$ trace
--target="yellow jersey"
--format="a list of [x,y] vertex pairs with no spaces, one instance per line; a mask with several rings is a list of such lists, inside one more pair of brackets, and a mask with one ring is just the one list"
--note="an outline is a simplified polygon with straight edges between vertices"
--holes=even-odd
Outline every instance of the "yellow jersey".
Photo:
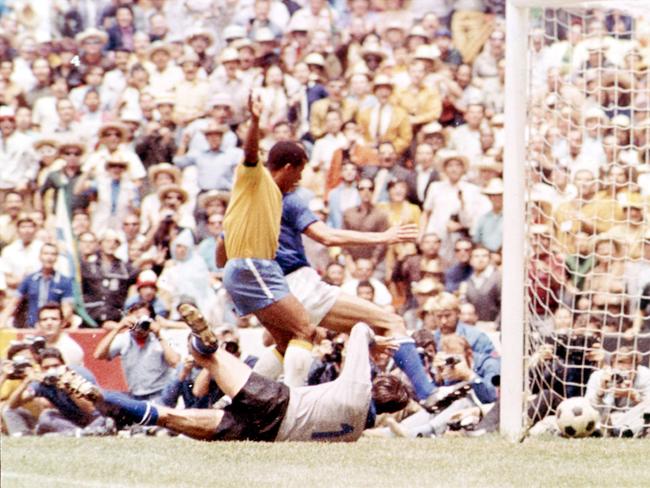
[[259,162],[255,167],[241,164],[237,167],[232,195],[224,220],[225,247],[228,259],[246,258],[267,259],[274,259],[277,251],[279,238],[282,212],[282,194],[269,171]]

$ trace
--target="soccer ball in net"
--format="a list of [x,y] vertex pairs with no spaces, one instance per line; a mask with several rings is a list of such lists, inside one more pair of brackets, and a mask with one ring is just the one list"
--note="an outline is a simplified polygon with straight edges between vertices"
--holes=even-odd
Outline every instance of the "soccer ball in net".
[[565,400],[560,404],[557,410],[556,416],[558,428],[563,436],[571,438],[579,438],[591,436],[598,426],[600,415],[587,399],[583,397],[574,397]]

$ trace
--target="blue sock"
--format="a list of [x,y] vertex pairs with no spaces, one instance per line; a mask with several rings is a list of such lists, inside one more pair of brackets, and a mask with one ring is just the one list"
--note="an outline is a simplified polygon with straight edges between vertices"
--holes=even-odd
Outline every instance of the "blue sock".
[[119,409],[119,413],[133,423],[152,426],[157,424],[158,418],[158,412],[156,408],[152,403],[133,399],[124,394],[117,392],[104,392],[103,396],[104,402]]
[[417,351],[414,340],[406,339],[404,343],[400,341],[400,347],[394,354],[393,358],[400,369],[407,375],[414,389],[418,400],[425,400],[435,389],[433,384],[426,374],[420,357]]
[[204,344],[198,336],[194,335],[191,340],[192,347],[199,353],[207,356],[211,355],[217,351],[218,347],[211,347]]

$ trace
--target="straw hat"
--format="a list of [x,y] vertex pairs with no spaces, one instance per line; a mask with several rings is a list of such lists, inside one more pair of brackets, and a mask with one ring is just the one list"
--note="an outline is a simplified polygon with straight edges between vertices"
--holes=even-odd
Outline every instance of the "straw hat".
[[122,166],[127,169],[129,165],[128,157],[127,159],[124,154],[120,151],[116,151],[110,155],[105,162],[105,167],[114,166]]
[[445,150],[443,151],[439,151],[438,154],[440,158],[441,166],[444,168],[449,161],[453,160],[457,160],[461,162],[464,168],[464,171],[467,171],[469,167],[469,161],[467,157],[455,151],[451,150]]
[[39,150],[41,148],[46,146],[54,148],[55,152],[58,149],[59,143],[55,138],[46,136],[38,139],[34,142],[33,146],[35,150]]
[[388,76],[383,74],[378,74],[375,78],[373,82],[373,92],[377,87],[382,86],[387,86],[391,88],[392,90],[394,87],[394,83],[392,79]]
[[263,27],[255,31],[254,41],[259,43],[266,42],[275,42],[276,38],[272,31],[269,28]]
[[148,173],[149,180],[152,184],[157,178],[159,174],[168,174],[172,179],[174,184],[179,184],[182,178],[181,172],[179,168],[167,162],[162,162],[157,164],[150,167]]
[[186,203],[189,197],[187,191],[178,184],[168,184],[170,185],[165,185],[161,187],[158,191],[158,196],[161,203],[165,199],[166,195],[170,193],[179,193],[181,196],[182,203]]
[[233,24],[226,26],[223,32],[222,36],[224,40],[228,42],[238,39],[242,39],[246,37],[246,31],[244,27],[236,24]]
[[643,197],[638,193],[621,193],[617,198],[619,205],[623,208],[629,208],[644,209],[645,208]]
[[486,195],[502,195],[504,191],[504,187],[501,178],[493,178],[489,180],[489,181],[486,187],[482,189],[482,193]]
[[155,53],[159,51],[163,51],[165,52],[170,56],[171,56],[171,52],[170,48],[165,42],[161,41],[154,41],[150,46],[148,50],[148,57],[151,58]]
[[99,38],[102,43],[105,44],[108,42],[108,37],[107,33],[94,27],[90,27],[75,36],[75,40],[77,44],[81,44],[87,40],[94,37]]
[[309,54],[304,58],[304,62],[309,65],[317,65],[323,67],[325,67],[325,60],[323,56],[319,53],[313,52]]
[[127,136],[127,130],[122,123],[118,122],[108,122],[103,124],[100,128],[98,132],[99,138],[104,137],[105,133],[110,130],[118,130],[120,134],[120,139],[125,140]]
[[495,158],[490,156],[484,156],[478,163],[473,166],[477,171],[484,170],[490,170],[500,174],[503,172],[503,164],[497,162]]
[[186,42],[191,43],[193,39],[200,37],[206,38],[208,42],[208,46],[213,45],[215,39],[213,34],[207,30],[199,27],[191,30],[190,32],[186,37]]
[[222,50],[218,60],[222,63],[237,61],[239,61],[239,54],[236,48],[232,47],[227,47]]
[[379,57],[382,61],[386,59],[387,55],[384,51],[378,44],[374,43],[365,43],[361,50],[361,57],[365,59],[368,56],[375,56]]
[[416,48],[416,50],[414,55],[414,59],[422,59],[426,60],[435,61],[439,59],[441,55],[439,48],[435,45],[421,45]]
[[413,294],[426,295],[439,292],[443,290],[443,285],[438,281],[432,278],[428,277],[420,280],[411,284],[411,290]]
[[226,191],[214,190],[209,191],[201,194],[198,198],[198,207],[204,209],[213,201],[220,201],[226,206],[228,205],[230,198],[230,192]]
[[223,106],[228,108],[233,109],[233,105],[232,98],[225,93],[217,93],[209,100],[208,105],[208,109],[212,109],[218,106]]
[[67,137],[59,140],[58,147],[59,153],[62,153],[64,148],[74,147],[80,150],[83,155],[86,151],[86,145],[80,140],[77,138]]

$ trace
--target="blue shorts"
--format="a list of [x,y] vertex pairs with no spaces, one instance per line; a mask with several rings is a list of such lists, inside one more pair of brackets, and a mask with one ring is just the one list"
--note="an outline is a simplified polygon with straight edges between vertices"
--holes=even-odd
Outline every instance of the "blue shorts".
[[229,259],[226,264],[223,283],[231,297],[238,313],[243,316],[264,308],[286,297],[290,292],[283,273],[280,267],[275,260],[247,258]]

